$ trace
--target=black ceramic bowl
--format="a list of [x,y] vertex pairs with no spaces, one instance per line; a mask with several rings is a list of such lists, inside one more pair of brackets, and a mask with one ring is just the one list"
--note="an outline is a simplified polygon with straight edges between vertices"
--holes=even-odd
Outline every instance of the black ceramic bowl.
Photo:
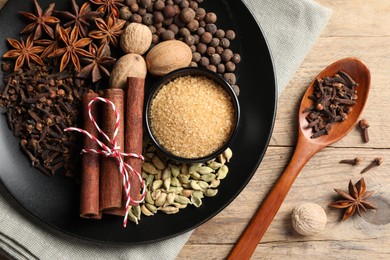
[[[240,118],[240,108],[238,99],[232,87],[223,77],[216,73],[206,69],[195,67],[188,67],[180,69],[174,71],[161,78],[153,87],[147,99],[145,109],[145,114],[146,128],[151,140],[156,147],[162,152],[170,158],[178,162],[191,163],[205,162],[214,158],[225,151],[229,146],[233,140],[237,132],[239,124]],[[154,136],[151,128],[150,115],[150,110],[152,101],[157,94],[161,88],[171,81],[175,79],[184,76],[203,76],[208,78],[212,80],[224,89],[231,98],[233,104],[234,110],[234,125],[230,135],[222,146],[217,150],[212,153],[202,157],[196,158],[186,158],[177,156],[173,154],[162,146],[159,143]]]

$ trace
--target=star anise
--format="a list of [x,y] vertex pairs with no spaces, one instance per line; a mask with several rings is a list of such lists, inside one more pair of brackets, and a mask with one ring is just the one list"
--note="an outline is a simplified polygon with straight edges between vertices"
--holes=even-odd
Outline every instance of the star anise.
[[31,21],[33,22],[29,24],[19,33],[25,34],[23,33],[29,33],[34,31],[35,29],[33,41],[39,39],[42,35],[42,30],[43,30],[52,38],[54,38],[54,31],[50,26],[60,22],[61,21],[57,18],[52,16],[51,15],[55,6],[55,4],[54,3],[50,4],[48,8],[43,12],[37,1],[38,0],[34,0],[36,15],[31,13],[25,12],[20,11],[19,13],[26,18]]
[[49,55],[48,56],[49,58],[62,56],[60,64],[60,72],[62,72],[65,68],[71,59],[76,71],[80,72],[81,68],[80,63],[79,56],[83,57],[93,57],[92,54],[82,48],[91,43],[92,39],[86,38],[78,39],[78,28],[74,27],[70,33],[65,30],[64,28],[60,27],[60,36],[62,40],[65,44],[65,47],[58,49]]
[[100,18],[95,19],[95,22],[99,30],[95,30],[89,33],[89,37],[100,40],[102,45],[106,43],[106,42],[110,42],[113,46],[117,46],[118,42],[118,38],[120,35],[122,31],[122,29],[126,22],[125,20],[115,18],[113,15],[109,15],[108,17],[107,15],[106,21]]
[[85,2],[80,9],[75,0],[72,0],[72,7],[73,13],[66,11],[57,11],[56,13],[65,19],[70,21],[64,24],[65,29],[66,28],[71,26],[75,26],[78,27],[79,31],[79,35],[82,37],[86,37],[88,34],[88,29],[90,25],[89,21],[93,21],[96,18],[100,18],[103,14],[100,12],[95,11],[91,11],[91,7],[89,2]]
[[100,6],[97,10],[98,12],[105,13],[107,12],[108,15],[111,14],[118,18],[119,16],[119,9],[124,6],[123,1],[125,0],[89,0],[93,3]]
[[29,68],[31,60],[40,65],[44,65],[41,59],[38,54],[44,50],[44,47],[40,46],[34,46],[32,33],[27,39],[25,43],[22,38],[20,41],[8,38],[7,41],[14,49],[7,52],[3,55],[3,58],[16,59],[14,71],[16,71],[23,66],[26,62]]
[[[38,45],[44,46],[44,49],[40,56],[41,58],[45,58],[50,54],[57,50],[59,47],[59,42],[61,41],[60,32],[60,26],[58,23],[56,26],[54,39],[40,39],[34,42]],[[69,34],[70,29],[71,28],[67,28],[65,29]]]
[[96,82],[102,78],[102,72],[109,77],[110,73],[107,67],[111,66],[115,63],[116,59],[111,57],[110,48],[108,42],[98,48],[94,43],[91,43],[89,47],[89,51],[95,57],[91,58],[83,58],[82,61],[90,64],[86,66],[80,71],[79,77],[88,78],[91,74],[92,78],[92,82]]
[[361,216],[361,210],[366,212],[368,208],[369,209],[376,209],[376,207],[369,202],[365,201],[375,192],[371,191],[366,191],[366,183],[362,177],[354,186],[351,180],[349,183],[349,194],[339,189],[335,189],[336,192],[344,198],[334,202],[329,205],[335,208],[346,209],[342,219],[343,221],[347,219],[353,215],[357,211],[358,215]]

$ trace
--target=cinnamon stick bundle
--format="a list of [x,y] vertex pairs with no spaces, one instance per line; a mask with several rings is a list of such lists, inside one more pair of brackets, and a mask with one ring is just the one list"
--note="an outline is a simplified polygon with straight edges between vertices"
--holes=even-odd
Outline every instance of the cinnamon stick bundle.
[[[122,204],[122,177],[117,162],[116,158],[101,156],[100,187],[100,210],[104,213],[110,213],[106,210],[121,208]],[[121,148],[121,152],[123,152],[124,142],[124,94],[122,89],[106,89],[103,96],[113,102],[120,115],[120,126],[117,137],[117,143]],[[101,110],[102,118],[101,128],[108,137],[112,139],[115,128],[115,113],[109,105],[103,105]],[[112,147],[105,138],[101,138],[107,146]]]
[[[100,219],[101,218],[101,214],[99,210],[99,188],[100,166],[100,155],[93,153],[87,153],[83,155],[82,162],[81,187],[80,192],[80,217]],[[88,105],[91,100],[99,95],[96,93],[86,93],[83,98],[83,113],[84,129],[94,136],[98,136],[98,131],[89,118],[88,111]],[[96,143],[86,136],[84,136],[83,143],[83,147],[91,149],[99,149],[99,147]],[[98,119],[97,105],[95,102],[92,106],[92,114],[97,121]]]

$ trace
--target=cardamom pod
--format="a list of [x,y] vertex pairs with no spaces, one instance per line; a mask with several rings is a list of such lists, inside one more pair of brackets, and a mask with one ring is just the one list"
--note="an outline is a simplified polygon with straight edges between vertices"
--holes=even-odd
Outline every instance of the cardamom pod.
[[190,189],[184,189],[180,194],[186,197],[190,197],[193,193],[194,191]]
[[198,181],[198,183],[202,190],[204,190],[208,188],[209,188],[209,183],[205,181]]
[[166,201],[165,206],[168,205],[170,205],[174,203],[176,195],[175,193],[171,192],[172,193],[168,193]]
[[138,218],[133,214],[132,209],[131,207],[128,212],[128,219],[136,224],[138,224]]
[[181,173],[184,174],[189,174],[189,172],[188,165],[186,163],[182,163],[180,170]]
[[216,170],[220,168],[223,164],[222,164],[218,162],[214,161],[208,164],[208,166],[214,170]]
[[184,174],[181,174],[177,177],[180,183],[183,184],[189,183],[189,176]]
[[204,198],[204,194],[203,191],[194,191],[192,195],[201,199]]
[[209,188],[204,191],[204,195],[207,197],[213,197],[218,193],[218,189],[213,189]]
[[222,179],[224,179],[227,175],[228,171],[228,167],[225,165],[224,165],[218,170],[217,174],[217,178],[221,180]]
[[197,171],[198,173],[203,174],[208,174],[214,172],[214,169],[210,168],[212,167],[205,166],[201,166],[203,167],[199,167]]
[[191,198],[191,202],[194,206],[198,208],[202,205],[202,201],[201,198],[197,197],[192,195]]
[[219,186],[221,181],[219,180],[221,179],[215,179],[211,181],[209,187],[212,188],[217,188]]
[[181,209],[182,209],[186,208],[188,204],[182,204],[175,202],[174,201],[173,205],[178,208]]
[[151,158],[152,160],[152,162],[154,166],[158,169],[162,170],[166,167],[160,158],[156,155],[155,155]]
[[220,154],[220,156],[219,154],[217,158],[220,163],[224,165],[226,162],[226,158],[222,155],[224,154]]
[[192,163],[189,169],[189,172],[190,174],[195,172],[197,171],[199,167],[201,167],[202,164],[200,163],[194,163],[193,165]]
[[186,197],[181,195],[177,195],[174,199],[174,201],[179,203],[182,204],[187,204],[191,203],[190,199]]
[[177,194],[180,194],[182,192],[183,188],[184,187],[169,187],[171,188],[167,191],[169,192],[173,192]]
[[154,175],[150,175],[152,174],[148,175],[147,174],[146,178],[143,179],[145,179],[145,183],[146,187],[150,189],[150,185],[153,183],[154,179]]
[[202,180],[208,182],[210,182],[216,178],[216,175],[211,173],[209,174],[203,174],[201,177]]
[[142,204],[141,206],[141,210],[142,214],[144,214],[146,216],[153,216],[154,214],[147,208],[145,204]]
[[231,149],[229,148],[227,148],[223,153],[223,155],[228,163],[229,162],[230,162],[231,157],[232,159],[233,154]]
[[162,207],[157,210],[159,210],[167,214],[174,214],[179,212],[179,208],[178,208],[174,206],[165,206],[167,207]]
[[141,209],[140,205],[135,205],[137,206],[132,206],[131,210],[135,217],[139,220],[141,220]]
[[147,191],[145,196],[145,200],[147,203],[154,204],[154,200],[153,199],[150,191]]
[[162,187],[163,183],[163,181],[161,180],[155,180],[152,185],[152,190],[156,190]]
[[156,207],[160,207],[163,206],[167,199],[167,193],[162,192],[156,199],[155,204]]
[[202,177],[201,176],[198,172],[193,172],[191,173],[190,174],[191,178],[193,178],[194,180],[198,180]]
[[142,170],[146,172],[147,173],[155,175],[159,173],[158,172],[154,165],[148,162],[144,162],[142,165]]
[[172,175],[173,177],[177,177],[180,173],[180,170],[178,166],[174,165],[171,164],[170,166]]
[[179,187],[182,186],[178,178],[176,177],[172,177],[171,180],[171,185],[175,187]]
[[144,204],[149,211],[154,214],[157,213],[157,207],[151,204],[147,203],[145,204]]
[[171,178],[168,178],[164,180],[164,186],[166,190],[169,190],[171,183]]
[[169,167],[168,167],[164,169],[162,173],[162,180],[164,180],[171,177],[171,171]]
[[197,182],[198,181],[192,180],[191,179],[190,184],[192,189],[197,190],[203,190],[201,188]]

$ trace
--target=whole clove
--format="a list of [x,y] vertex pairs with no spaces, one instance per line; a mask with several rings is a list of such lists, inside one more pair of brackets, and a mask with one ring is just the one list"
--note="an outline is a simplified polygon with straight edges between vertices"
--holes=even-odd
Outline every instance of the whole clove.
[[361,171],[361,175],[362,174],[377,166],[381,165],[383,162],[383,158],[381,157],[376,157],[370,164]]
[[307,113],[306,119],[308,122],[308,128],[311,128],[313,132],[311,138],[317,138],[323,135],[327,135],[330,133],[332,125],[347,120],[349,114],[351,113],[358,97],[356,87],[358,85],[347,73],[340,71],[332,77],[324,76],[326,77],[316,79],[314,87],[314,93],[308,96],[309,99],[313,101],[313,105],[310,106],[302,112]]
[[363,141],[367,143],[369,140],[368,129],[370,126],[369,122],[365,119],[361,119],[358,124],[363,133]]

